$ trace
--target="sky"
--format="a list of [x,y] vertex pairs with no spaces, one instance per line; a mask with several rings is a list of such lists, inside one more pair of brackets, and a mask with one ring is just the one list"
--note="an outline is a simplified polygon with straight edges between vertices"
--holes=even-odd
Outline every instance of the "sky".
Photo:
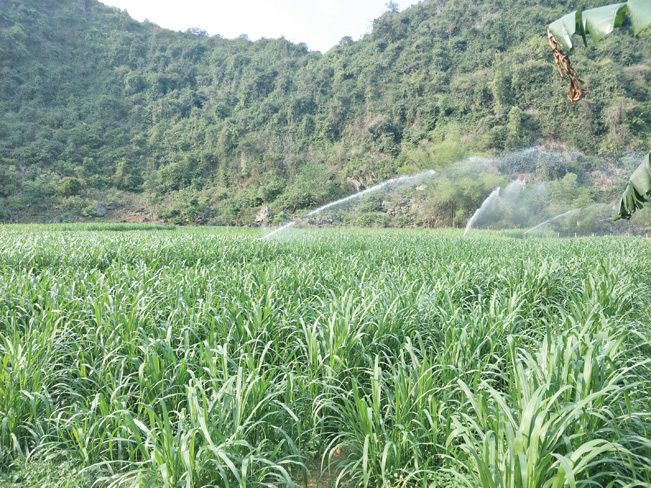
[[[325,52],[338,43],[342,37],[349,36],[356,40],[372,29],[372,21],[386,11],[387,0],[100,0],[104,4],[127,10],[131,17],[139,21],[148,20],[165,28],[184,31],[190,28],[198,28],[206,31],[211,35],[219,35],[230,39],[245,34],[252,40],[283,37],[295,43],[305,42],[310,49]],[[401,11],[419,0],[394,0]]]

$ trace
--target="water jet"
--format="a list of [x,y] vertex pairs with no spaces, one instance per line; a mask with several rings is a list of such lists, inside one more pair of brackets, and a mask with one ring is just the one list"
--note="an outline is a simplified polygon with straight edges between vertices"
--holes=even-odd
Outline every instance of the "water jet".
[[[377,191],[388,187],[402,184],[424,178],[431,177],[437,172],[433,170],[427,170],[416,174],[407,176],[403,176],[387,180],[374,186],[348,196],[336,201],[324,205],[304,215],[303,218],[310,217],[333,207],[338,206],[363,196],[369,193]],[[296,224],[292,221],[267,234],[260,239],[266,239]]]
[[463,238],[470,229],[474,223],[486,210],[489,206],[495,199],[499,197],[500,187],[497,187],[484,201],[481,206],[477,209],[471,218],[468,222],[464,231]]
[[558,215],[547,220],[531,228],[524,232],[525,235],[530,232],[543,226],[551,222],[573,213],[577,212],[582,209],[581,208],[577,208]]

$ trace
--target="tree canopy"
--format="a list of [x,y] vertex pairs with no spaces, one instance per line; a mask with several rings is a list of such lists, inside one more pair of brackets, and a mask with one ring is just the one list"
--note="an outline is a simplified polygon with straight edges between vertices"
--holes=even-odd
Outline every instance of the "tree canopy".
[[[549,76],[552,66],[538,26],[567,12],[566,1],[498,0],[483,2],[460,0],[422,2],[402,12],[390,10],[373,22],[372,31],[359,40],[346,39],[323,55],[283,39],[251,41],[245,38],[227,40],[195,29],[176,33],[147,22],[137,23],[124,12],[92,0],[0,0],[0,207],[5,220],[31,220],[90,215],[96,202],[112,207],[153,209],[163,217],[181,222],[252,223],[259,208],[269,205],[273,219],[314,207],[390,177],[429,168],[440,169],[471,154],[491,155],[539,144],[605,158],[623,151],[647,151],[651,140],[650,37],[610,36],[593,48],[575,53],[593,93],[589,103],[578,107],[557,98],[559,84]],[[458,211],[452,221],[459,226],[472,214],[457,197],[451,198]],[[596,164],[571,170],[587,185]],[[446,223],[448,211],[432,203],[433,221]]]

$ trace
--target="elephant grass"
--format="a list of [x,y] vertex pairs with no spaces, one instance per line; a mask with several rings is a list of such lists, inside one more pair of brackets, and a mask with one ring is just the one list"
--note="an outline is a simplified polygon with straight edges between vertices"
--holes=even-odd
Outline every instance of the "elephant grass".
[[3,229],[0,241],[0,486],[264,487],[313,485],[319,481],[345,487],[527,487],[648,486],[651,482],[651,277],[651,251],[645,239],[617,238],[559,239],[515,239],[487,234],[464,240],[455,232],[368,230],[296,230],[274,240],[256,241],[254,232],[231,232],[226,229],[76,230],[29,227]]

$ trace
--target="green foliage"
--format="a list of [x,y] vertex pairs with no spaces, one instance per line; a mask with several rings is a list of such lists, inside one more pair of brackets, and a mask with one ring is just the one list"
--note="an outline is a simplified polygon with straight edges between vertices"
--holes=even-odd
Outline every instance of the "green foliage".
[[10,225],[0,227],[0,485],[10,487],[177,486],[312,486],[322,476],[343,487],[461,486],[523,488],[546,486],[645,486],[651,475],[651,328],[648,317],[651,300],[651,277],[637,271],[651,266],[647,241],[627,238],[519,239],[480,231],[463,240],[460,231],[296,230],[260,242],[252,229],[177,228],[95,223],[69,225]]
[[550,197],[559,210],[563,208],[579,208],[586,207],[594,203],[593,189],[587,187],[583,187],[578,184],[577,175],[571,172],[567,172],[562,178],[549,183]]
[[80,193],[82,189],[82,185],[81,181],[77,178],[73,177],[64,177],[56,184],[56,188],[57,194],[63,197],[70,197],[76,195]]
[[633,172],[622,196],[618,213],[617,218],[629,219],[636,210],[641,209],[648,200],[651,195],[651,165],[650,161],[651,153],[649,153],[637,169]]
[[93,481],[91,477],[79,472],[79,468],[68,453],[63,452],[57,453],[52,453],[43,460],[39,456],[27,463],[16,463],[15,469],[5,472],[0,472],[0,485],[4,488],[90,488]]
[[[373,31],[356,42],[346,39],[323,55],[283,40],[228,40],[195,32],[173,32],[130,19],[126,13],[94,1],[3,0],[0,9],[0,198],[15,220],[51,219],[65,196],[55,191],[58,178],[78,178],[89,195],[116,189],[122,202],[146,202],[156,214],[179,211],[179,222],[202,222],[204,209],[213,220],[251,224],[259,207],[270,204],[274,213],[298,213],[354,191],[353,178],[365,186],[383,179],[427,168],[441,169],[471,154],[492,154],[546,141],[592,154],[648,149],[649,76],[650,37],[608,36],[590,53],[577,53],[593,94],[589,108],[574,107],[556,97],[550,56],[538,27],[568,10],[565,1],[555,0],[542,6],[521,0],[498,0],[470,5],[464,0],[422,2],[400,13],[391,8],[374,23]],[[307,190],[302,166],[318,165],[326,177]],[[608,66],[595,58],[606,51],[614,54]],[[199,205],[189,205],[188,192],[198,195]],[[577,172],[581,185],[590,179]],[[643,5],[632,0],[629,11]]]
[[528,134],[525,125],[526,117],[523,111],[518,106],[513,106],[508,113],[507,120],[508,120],[507,124],[508,134],[507,138],[509,147],[520,147],[528,143]]
[[513,374],[508,380],[512,391],[497,391],[489,380],[472,389],[462,380],[457,381],[467,397],[467,412],[454,416],[454,430],[449,440],[458,439],[461,443],[461,449],[471,457],[474,468],[469,476],[474,486],[521,488],[545,486],[563,486],[567,483],[577,486],[591,486],[600,480],[602,486],[614,481],[633,480],[638,476],[626,466],[617,462],[616,457],[635,455],[616,438],[608,441],[600,432],[610,428],[610,422],[599,413],[626,408],[628,390],[642,385],[634,374],[630,375],[612,368],[623,355],[624,336],[616,333],[595,317],[579,328],[563,332],[561,337],[546,336],[537,352],[533,353],[515,349],[512,341],[510,350]]
[[558,41],[569,49],[573,48],[571,37],[576,34],[580,35],[586,43],[586,35],[590,35],[595,43],[611,32],[617,27],[621,26],[627,13],[633,26],[633,32],[636,36],[645,28],[651,25],[651,7],[646,0],[630,0],[627,2],[612,4],[585,10],[576,10],[551,23],[549,29]]
[[273,206],[287,209],[292,212],[302,209],[316,206],[325,203],[337,195],[337,186],[334,180],[334,176],[326,167],[313,163],[307,163],[301,167],[293,185],[282,196]]
[[117,165],[116,171],[113,177],[113,183],[115,187],[122,190],[134,192],[140,191],[144,182],[143,178],[138,168],[134,164],[122,159]]

